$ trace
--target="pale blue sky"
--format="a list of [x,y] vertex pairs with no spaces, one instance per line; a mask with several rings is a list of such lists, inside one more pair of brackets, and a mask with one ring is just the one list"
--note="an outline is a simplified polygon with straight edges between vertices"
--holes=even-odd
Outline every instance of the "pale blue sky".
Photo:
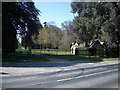
[[55,22],[55,24],[59,27],[61,27],[61,23],[65,21],[72,21],[74,17],[74,15],[70,12],[71,10],[70,3],[72,2],[35,2],[35,4],[36,8],[37,8],[42,12],[40,17],[39,17],[42,24],[44,23],[42,22]]

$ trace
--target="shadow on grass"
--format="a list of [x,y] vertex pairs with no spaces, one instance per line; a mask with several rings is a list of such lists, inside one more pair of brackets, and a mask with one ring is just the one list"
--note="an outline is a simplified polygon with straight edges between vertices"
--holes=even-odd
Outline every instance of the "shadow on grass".
[[[2,66],[5,67],[29,67],[27,68],[32,67],[64,67],[74,65],[80,63],[91,63],[89,62],[95,63],[103,61],[101,60],[103,59],[99,57],[81,56],[65,55],[54,55],[50,54],[34,55],[25,54],[21,55],[23,54],[20,55],[12,56],[4,58],[3,57],[3,61]],[[59,62],[39,62],[42,61],[48,61],[47,58],[57,59],[55,58],[59,59]],[[76,61],[74,62],[64,62],[63,60],[72,61]],[[63,61],[60,61],[61,60]]]
[[102,58],[102,57],[93,56],[89,56],[77,55],[51,55],[49,56],[55,58],[64,59],[70,61],[79,61],[87,63],[90,62],[99,62],[103,61]]
[[15,53],[17,54],[3,55],[2,58],[2,62],[35,62],[48,61],[47,58],[43,57],[40,55],[36,55],[25,53]]

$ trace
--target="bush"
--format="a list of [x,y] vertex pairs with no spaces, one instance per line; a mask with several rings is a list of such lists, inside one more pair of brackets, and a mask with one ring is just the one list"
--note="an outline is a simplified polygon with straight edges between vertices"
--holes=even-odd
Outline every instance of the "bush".
[[117,48],[115,47],[111,47],[113,48],[109,48],[108,51],[108,57],[113,57],[111,58],[119,57],[119,52]]
[[90,55],[95,55],[96,53],[96,48],[89,48],[88,51]]

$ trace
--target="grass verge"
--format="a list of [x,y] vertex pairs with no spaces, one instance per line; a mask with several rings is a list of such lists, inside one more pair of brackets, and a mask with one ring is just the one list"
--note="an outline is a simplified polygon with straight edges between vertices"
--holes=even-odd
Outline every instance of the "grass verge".
[[52,57],[56,58],[65,59],[71,61],[114,61],[112,60],[116,61],[120,60],[120,58],[105,58],[97,56],[85,56],[77,55],[79,56],[69,55],[52,55]]
[[2,62],[35,62],[48,61],[46,57],[41,57],[43,56],[37,55],[29,54],[27,50],[17,50],[16,53],[8,55],[3,56],[2,58]]

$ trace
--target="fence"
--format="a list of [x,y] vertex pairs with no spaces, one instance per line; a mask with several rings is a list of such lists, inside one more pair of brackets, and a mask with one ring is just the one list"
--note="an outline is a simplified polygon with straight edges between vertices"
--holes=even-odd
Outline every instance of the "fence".
[[[69,50],[64,50],[60,49],[62,50],[58,49],[32,49],[31,53],[33,54],[42,54],[55,55],[72,55],[71,51]],[[15,50],[18,52],[10,54],[6,53],[3,53],[1,54],[6,56],[7,54],[7,56],[10,55],[20,55],[20,54],[24,56],[24,54],[26,54],[30,53],[29,51],[25,49],[20,49],[22,50]],[[97,50],[95,54],[93,55],[98,56],[106,57],[107,55],[106,56],[106,51],[98,50],[100,51]],[[83,50],[79,49],[79,55],[90,56],[91,55],[89,51],[87,50]],[[113,54],[116,52],[111,52],[113,53],[108,53],[109,55],[107,56],[115,56]]]
[[[72,55],[72,54],[70,50],[66,50],[54,49],[34,49],[33,48],[32,53],[42,54],[46,54],[57,55]],[[88,50],[79,50],[79,55],[89,55]]]
[[33,48],[32,53],[42,54],[46,54],[57,55],[70,55],[71,53],[71,51],[69,50],[65,50],[53,49],[34,49]]
[[[56,49],[32,49],[31,53],[34,54],[43,54],[56,55],[72,55],[72,54],[70,50]],[[30,53],[27,49],[19,49],[21,50],[17,49],[16,52],[17,53],[9,53],[11,54],[7,53],[1,53],[4,55],[18,55],[22,54],[22,55]],[[89,55],[89,54],[88,50],[79,50],[79,55]]]

